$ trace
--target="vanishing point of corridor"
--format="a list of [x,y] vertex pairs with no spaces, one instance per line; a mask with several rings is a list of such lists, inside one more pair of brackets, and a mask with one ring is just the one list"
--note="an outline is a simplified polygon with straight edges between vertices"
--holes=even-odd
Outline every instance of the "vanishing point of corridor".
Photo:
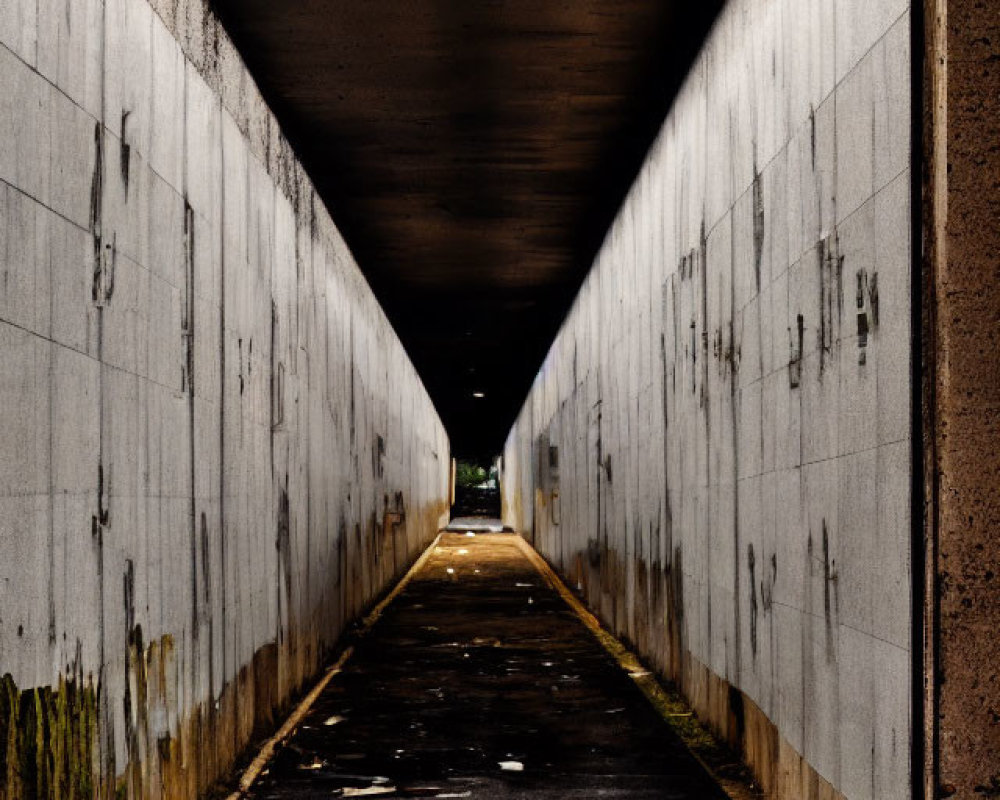
[[444,533],[335,674],[284,746],[280,746],[246,794],[253,799],[358,796],[464,798],[632,798],[670,800],[710,800],[727,797],[636,686],[634,680],[602,646],[524,553],[529,547],[517,534]]
[[[0,800],[194,800],[333,797],[709,798],[751,790],[770,800],[998,800],[1000,786],[1000,0],[301,0],[0,0],[0,653]],[[496,518],[495,532],[467,536],[454,513]]]

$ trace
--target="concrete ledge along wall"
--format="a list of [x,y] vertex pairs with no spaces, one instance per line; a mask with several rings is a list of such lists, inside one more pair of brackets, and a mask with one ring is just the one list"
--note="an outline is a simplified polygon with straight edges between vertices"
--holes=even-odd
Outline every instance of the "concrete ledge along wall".
[[202,0],[0,0],[0,395],[4,412],[0,484],[0,797],[194,797],[228,768],[253,734],[320,668],[343,627],[405,568],[446,518],[450,461],[449,442],[417,374],[232,45]]
[[907,0],[731,0],[704,45],[541,370],[504,447],[504,520],[527,534],[615,631],[631,640],[659,671],[677,682],[704,721],[742,750],[765,788],[784,798],[843,797],[884,800],[910,797],[911,681],[911,19]]

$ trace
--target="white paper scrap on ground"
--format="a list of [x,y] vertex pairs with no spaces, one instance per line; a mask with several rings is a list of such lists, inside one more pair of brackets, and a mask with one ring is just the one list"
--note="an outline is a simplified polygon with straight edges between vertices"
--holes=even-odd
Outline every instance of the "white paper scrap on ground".
[[345,787],[342,791],[341,797],[383,796],[390,795],[396,793],[396,786],[372,786],[363,788]]

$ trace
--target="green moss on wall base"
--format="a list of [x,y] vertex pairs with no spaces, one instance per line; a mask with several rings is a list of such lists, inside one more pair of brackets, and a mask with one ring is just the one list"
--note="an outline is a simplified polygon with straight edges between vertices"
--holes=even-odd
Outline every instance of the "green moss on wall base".
[[0,800],[34,800],[38,798],[90,798],[94,795],[97,733],[97,690],[91,679],[80,674],[60,679],[58,685],[19,690],[11,675],[0,676]]

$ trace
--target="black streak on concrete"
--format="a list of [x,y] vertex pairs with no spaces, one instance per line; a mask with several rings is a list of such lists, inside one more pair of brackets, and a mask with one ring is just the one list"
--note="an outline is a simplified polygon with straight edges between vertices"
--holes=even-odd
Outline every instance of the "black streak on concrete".
[[120,127],[121,127],[120,152],[120,170],[126,197],[129,189],[130,173],[131,147],[127,140],[127,122],[130,112],[123,109],[121,116]]
[[814,173],[816,169],[816,153],[817,149],[816,130],[816,115],[815,110],[811,105],[809,117],[810,121],[810,137],[811,159],[811,166]]
[[798,314],[797,317],[795,338],[790,342],[789,381],[790,388],[797,388],[800,386],[801,378],[803,340],[804,336],[804,322],[802,314]]
[[103,131],[100,123],[95,123],[95,164],[92,177],[90,211],[90,231],[93,238],[92,299],[95,304],[99,304],[100,300],[102,253],[102,212],[103,190]]
[[833,617],[837,605],[836,588],[838,577],[836,569],[836,561],[831,556],[828,529],[825,518],[822,523],[823,570],[824,584],[824,616],[826,624],[826,643],[828,660],[834,660],[834,649],[833,634],[836,623]]
[[752,654],[756,659],[757,651],[757,638],[758,606],[756,590],[755,556],[753,544],[751,542],[748,546],[748,565],[750,577],[749,585],[750,597],[750,630]]
[[[505,535],[469,537],[447,533],[439,549],[389,609],[373,631],[359,641],[343,672],[335,677],[287,745],[278,752],[249,795],[258,798],[336,796],[344,789],[386,788],[388,797],[553,798],[721,798],[725,797],[625,674]],[[501,762],[519,762],[524,771],[504,770]]]
[[[278,552],[279,567],[282,579],[277,591],[277,598],[278,616],[280,622],[283,605],[290,615],[290,606],[292,575],[292,567],[290,525],[290,506],[287,488],[287,474],[285,486],[279,489],[279,496],[276,539],[276,548]],[[284,636],[282,631],[278,636]]]
[[765,230],[765,218],[763,194],[763,186],[761,176],[758,170],[755,156],[754,163],[754,174],[752,190],[753,210],[753,230],[754,262],[756,289],[759,294],[761,286],[761,270],[763,258],[763,249]]

